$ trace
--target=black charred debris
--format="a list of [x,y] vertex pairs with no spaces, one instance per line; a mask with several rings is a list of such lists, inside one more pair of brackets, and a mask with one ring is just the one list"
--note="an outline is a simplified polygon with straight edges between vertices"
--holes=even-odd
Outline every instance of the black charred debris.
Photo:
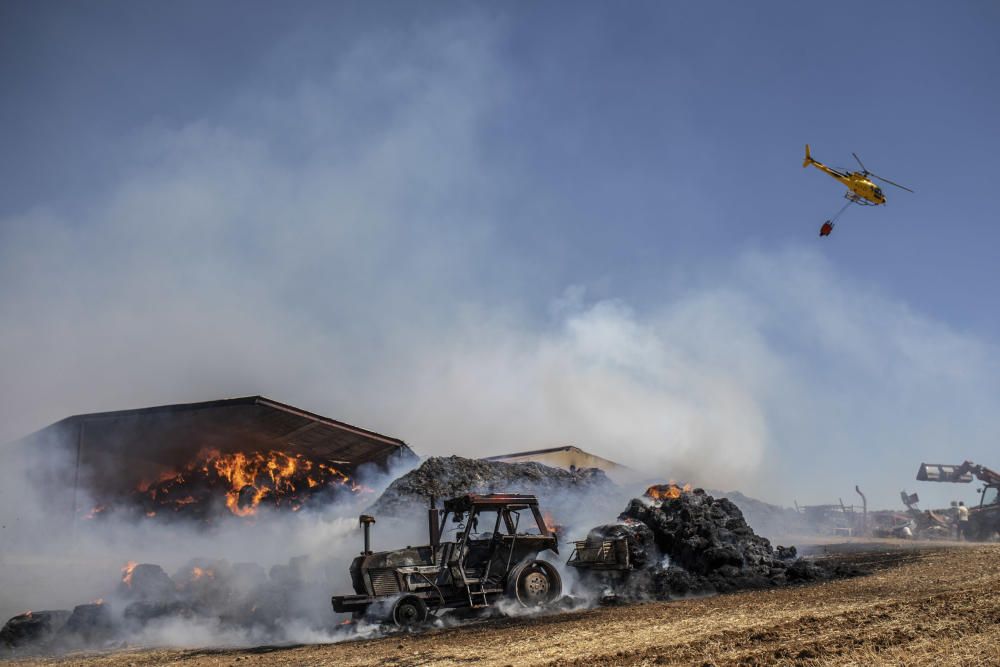
[[524,493],[536,495],[543,499],[555,494],[610,491],[616,488],[603,471],[596,468],[582,468],[569,471],[533,462],[507,463],[451,456],[428,458],[417,468],[394,480],[367,512],[376,516],[390,516],[403,517],[426,510],[428,500],[432,497],[443,499],[470,493]]
[[619,525],[628,539],[630,548],[641,553],[633,562],[636,567],[626,579],[616,581],[616,594],[629,599],[663,599],[773,587],[864,574],[858,568],[843,563],[829,564],[797,558],[795,547],[772,547],[769,540],[755,534],[745,520],[739,508],[726,498],[714,498],[699,488],[678,497],[660,500],[634,498],[619,517]]

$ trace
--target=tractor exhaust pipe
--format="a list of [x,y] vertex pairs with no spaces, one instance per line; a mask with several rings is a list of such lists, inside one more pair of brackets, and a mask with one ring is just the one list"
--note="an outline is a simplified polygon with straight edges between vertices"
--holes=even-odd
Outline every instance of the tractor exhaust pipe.
[[371,549],[371,525],[376,522],[374,517],[370,515],[361,515],[359,518],[359,522],[362,526],[364,531],[364,548],[363,555],[369,555],[373,553]]
[[429,539],[431,554],[431,563],[437,565],[436,560],[437,552],[440,541],[440,535],[439,514],[436,508],[436,501],[434,496],[431,496],[430,503],[430,507],[428,510],[428,517]]

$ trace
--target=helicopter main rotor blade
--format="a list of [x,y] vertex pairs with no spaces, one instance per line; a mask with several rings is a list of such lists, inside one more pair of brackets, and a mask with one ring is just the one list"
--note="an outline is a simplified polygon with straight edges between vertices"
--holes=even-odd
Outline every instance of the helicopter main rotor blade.
[[879,176],[874,174],[869,174],[872,176],[884,182],[912,193],[914,193],[914,191],[907,187],[903,186],[888,179]]
[[857,155],[857,154],[852,152],[852,154],[857,162],[861,166],[863,171],[867,174],[868,173],[870,173]]

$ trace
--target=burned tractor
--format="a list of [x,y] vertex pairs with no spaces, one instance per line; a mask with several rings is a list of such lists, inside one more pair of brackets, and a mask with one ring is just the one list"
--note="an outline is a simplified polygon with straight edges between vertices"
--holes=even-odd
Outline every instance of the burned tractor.
[[971,483],[974,477],[982,481],[984,485],[980,492],[979,506],[969,507],[969,538],[980,541],[992,540],[1000,531],[1000,474],[986,467],[966,460],[962,465],[933,464],[921,463],[916,479],[922,481],[962,483]]
[[[370,530],[375,518],[363,515],[360,519],[365,531],[365,550],[351,563],[350,570],[355,595],[333,596],[332,603],[335,611],[404,626],[419,624],[437,610],[488,607],[504,597],[524,606],[548,605],[562,596],[561,578],[553,564],[536,558],[544,551],[558,552],[557,540],[543,518],[535,496],[511,494],[469,494],[445,501],[443,509],[435,509],[434,502],[428,511],[429,545],[381,552],[371,552]],[[452,533],[453,539],[441,539]]]

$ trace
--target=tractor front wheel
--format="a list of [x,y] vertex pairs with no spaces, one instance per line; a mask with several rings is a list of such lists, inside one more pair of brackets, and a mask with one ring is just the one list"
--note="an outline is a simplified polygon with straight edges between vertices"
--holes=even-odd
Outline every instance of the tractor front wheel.
[[428,607],[420,597],[412,596],[405,596],[396,601],[392,609],[392,620],[396,626],[410,628],[421,624],[427,619],[428,613]]

